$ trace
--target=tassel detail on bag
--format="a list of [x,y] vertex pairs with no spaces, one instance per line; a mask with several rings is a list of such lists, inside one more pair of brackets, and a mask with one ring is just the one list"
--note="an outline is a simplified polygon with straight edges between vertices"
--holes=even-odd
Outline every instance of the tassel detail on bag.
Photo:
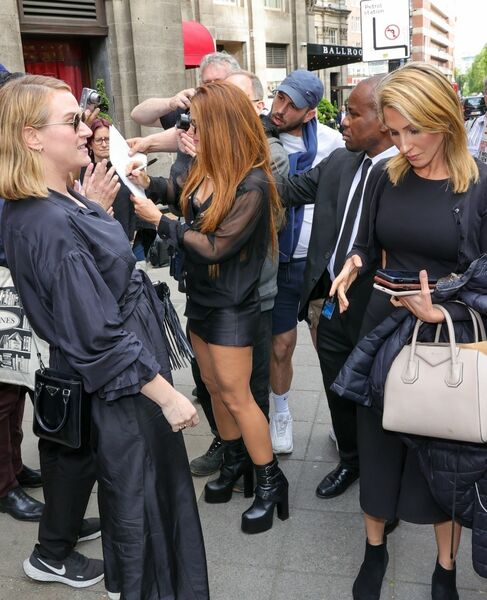
[[168,344],[167,348],[171,369],[180,369],[189,365],[194,356],[192,349],[186,336],[183,330],[177,313],[170,299],[170,290],[168,286],[165,282],[154,282],[153,285],[158,297],[164,306],[164,331]]

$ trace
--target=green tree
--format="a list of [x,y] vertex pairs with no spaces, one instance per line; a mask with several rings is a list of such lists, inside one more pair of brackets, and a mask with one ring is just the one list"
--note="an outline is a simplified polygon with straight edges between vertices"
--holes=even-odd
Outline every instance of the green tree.
[[100,111],[99,116],[108,120],[111,122],[112,120],[109,114],[110,107],[109,105],[109,101],[108,97],[106,93],[104,79],[101,78],[96,80],[96,89],[99,95],[101,100],[99,105]]
[[454,69],[454,78],[458,85],[459,91],[462,96],[465,96],[464,89],[466,85],[465,83],[466,79],[466,74],[462,74],[458,69]]
[[465,75],[465,84],[463,92],[463,95],[479,93],[483,91],[483,84],[484,80],[487,75],[487,43],[480,52],[476,56],[470,68]]
[[317,109],[317,117],[319,122],[323,124],[331,127],[336,128],[335,118],[337,113],[337,109],[328,99],[324,98],[318,103]]

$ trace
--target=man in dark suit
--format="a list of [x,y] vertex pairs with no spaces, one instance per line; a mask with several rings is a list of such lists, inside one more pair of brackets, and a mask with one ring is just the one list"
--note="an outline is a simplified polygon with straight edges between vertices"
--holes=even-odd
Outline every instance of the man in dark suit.
[[[346,149],[338,149],[308,172],[292,177],[278,189],[285,204],[315,203],[315,208],[300,305],[299,320],[307,318],[309,300],[327,297],[332,281],[342,268],[344,260],[354,241],[360,219],[363,191],[370,168],[381,159],[394,155],[398,151],[393,147],[388,130],[378,119],[374,95],[381,76],[376,76],[358,83],[349,97],[348,111],[342,123]],[[373,272],[361,274],[349,291],[350,309],[341,315],[331,302],[325,303],[318,325],[317,336],[317,349],[340,458],[338,466],[324,477],[315,491],[320,498],[332,498],[344,492],[359,475],[359,467],[356,432],[356,406],[353,402],[337,397],[329,388],[357,342],[362,319],[372,288]]]

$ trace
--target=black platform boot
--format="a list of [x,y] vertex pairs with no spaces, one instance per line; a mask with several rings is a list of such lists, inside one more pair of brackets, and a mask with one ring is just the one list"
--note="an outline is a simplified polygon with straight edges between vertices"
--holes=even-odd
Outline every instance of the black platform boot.
[[459,595],[456,586],[456,566],[451,570],[444,569],[437,560],[435,569],[432,578],[431,595],[433,600],[459,600]]
[[234,484],[243,474],[244,480],[244,497],[253,497],[253,465],[241,437],[237,440],[223,441],[224,446],[223,457],[223,464],[218,478],[208,482],[205,486],[205,501],[208,503],[220,503],[227,502],[231,499]]
[[389,559],[386,538],[384,538],[384,543],[378,546],[372,546],[366,540],[366,547],[364,559],[357,577],[353,585],[353,600],[379,600],[380,598],[382,584],[388,563]]
[[255,498],[251,507],[243,513],[241,527],[243,532],[250,534],[264,532],[272,527],[273,521],[274,506],[276,506],[279,519],[286,520],[289,516],[288,493],[288,481],[279,467],[276,458],[272,462],[261,466],[255,465],[257,480],[257,484],[255,490]]

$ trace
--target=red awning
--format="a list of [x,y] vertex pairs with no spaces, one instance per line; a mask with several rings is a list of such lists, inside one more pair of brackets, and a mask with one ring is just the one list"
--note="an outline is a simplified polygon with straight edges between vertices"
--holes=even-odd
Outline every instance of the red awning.
[[204,55],[215,51],[215,42],[208,29],[198,22],[192,21],[182,21],[183,33],[185,68],[191,68],[198,67]]

